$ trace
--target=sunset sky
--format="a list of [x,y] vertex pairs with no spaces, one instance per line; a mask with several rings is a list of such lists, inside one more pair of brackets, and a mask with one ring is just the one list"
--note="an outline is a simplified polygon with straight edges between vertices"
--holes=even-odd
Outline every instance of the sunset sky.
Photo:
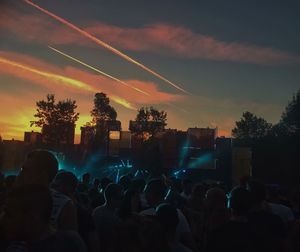
[[[96,91],[107,93],[118,113],[118,119],[122,121],[122,130],[128,130],[128,121],[135,118],[137,108],[150,105],[168,112],[168,127],[185,130],[189,127],[218,127],[219,135],[229,136],[236,120],[247,110],[263,117],[271,123],[277,123],[286,104],[300,87],[300,1],[253,0],[249,1],[151,0],[36,0],[32,2],[45,10],[49,14],[23,0],[0,1],[0,135],[5,139],[23,139],[24,131],[39,130],[30,127],[30,120],[34,119],[36,101],[44,99],[48,93],[55,94],[57,100],[70,98],[76,100],[80,117],[76,127],[77,141],[81,126],[91,120],[89,113],[93,105],[93,97]],[[52,50],[50,46],[120,80],[116,81]],[[55,19],[51,13],[66,21]],[[133,60],[139,62],[143,67],[134,64]]]

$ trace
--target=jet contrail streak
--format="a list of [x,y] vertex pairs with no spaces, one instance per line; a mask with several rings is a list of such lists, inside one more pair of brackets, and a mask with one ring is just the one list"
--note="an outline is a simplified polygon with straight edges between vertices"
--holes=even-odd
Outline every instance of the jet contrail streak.
[[51,17],[64,24],[70,28],[74,30],[93,41],[99,45],[109,50],[115,54],[136,65],[148,72],[167,83],[177,89],[187,94],[191,94],[190,93],[164,77],[141,63],[137,61],[113,47],[101,40],[92,35],[66,20],[62,18],[32,2],[28,0],[23,1],[41,11]]
[[[63,83],[64,85],[68,85],[91,92],[98,92],[99,90],[90,85],[79,80],[78,80],[61,75],[56,74],[49,72],[43,71],[35,68],[31,66],[25,65],[21,63],[11,60],[4,58],[0,56],[0,64],[8,65],[21,70],[32,73],[36,75],[41,76],[54,82]],[[136,110],[136,107],[135,107],[129,102],[122,98],[112,95],[110,95],[110,98],[115,102],[129,109]]]
[[83,89],[89,91],[95,91],[94,88],[87,84],[78,80],[73,79],[68,77],[40,70],[35,68],[31,66],[26,65],[4,58],[0,57],[0,63],[1,63],[15,67],[40,76],[44,77],[53,81],[58,82],[76,87],[77,88]]
[[121,80],[106,73],[90,65],[75,58],[53,47],[49,46],[47,47],[54,51],[76,62],[94,71],[103,75],[120,83],[130,88],[134,89],[134,90],[143,94],[149,96],[149,93],[146,92],[127,83]]

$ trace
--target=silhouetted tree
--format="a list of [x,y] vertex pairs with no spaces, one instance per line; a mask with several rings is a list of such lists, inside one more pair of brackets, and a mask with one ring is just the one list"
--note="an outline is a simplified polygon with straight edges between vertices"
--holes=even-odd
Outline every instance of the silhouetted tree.
[[265,119],[258,117],[248,111],[243,113],[241,120],[236,122],[236,127],[232,130],[232,134],[236,139],[243,140],[253,140],[260,139],[268,135],[272,127],[272,124],[268,123]]
[[96,124],[101,122],[102,121],[116,120],[117,116],[117,113],[115,109],[110,105],[110,101],[106,94],[104,93],[96,93],[94,99],[94,107],[92,111],[91,112],[92,119],[92,123],[96,125]]
[[108,96],[104,93],[100,92],[102,93],[96,93],[94,97],[94,105],[92,111],[91,110],[92,121],[86,125],[92,129],[93,127],[95,136],[92,142],[92,149],[95,151],[99,151],[99,149],[105,150],[107,149],[107,145],[109,130],[109,125],[112,121],[116,121],[117,115],[117,113],[115,109],[110,105],[110,101]]
[[160,151],[159,140],[153,136],[157,133],[164,130],[166,125],[167,117],[167,113],[164,111],[160,111],[152,107],[143,107],[138,110],[135,121],[131,121],[130,126],[130,131],[141,140],[141,145],[136,154],[134,160],[136,166],[147,170],[153,175],[157,175],[162,173],[161,155]]
[[147,135],[150,137],[154,136],[156,133],[165,129],[167,118],[167,114],[164,110],[160,111],[152,107],[148,108],[149,107],[143,107],[138,110],[138,112],[135,120],[130,126],[130,131],[135,134],[144,136]]
[[244,113],[242,119],[236,123],[236,127],[232,132],[235,138],[234,145],[245,146],[251,147],[252,153],[252,175],[257,178],[265,182],[271,184],[275,183],[283,185],[287,188],[293,189],[299,185],[300,173],[300,163],[299,152],[300,146],[299,131],[300,111],[299,106],[300,102],[300,90],[287,105],[279,123],[275,125],[270,129],[271,125],[261,118],[259,118],[248,112]]
[[31,126],[36,126],[42,128],[42,132],[43,140],[48,144],[55,147],[59,146],[59,144],[64,142],[68,142],[68,138],[74,131],[76,125],[75,124],[79,117],[79,113],[75,111],[77,107],[75,100],[68,99],[60,101],[56,104],[54,94],[47,94],[47,100],[41,100],[36,103],[37,109],[37,113],[34,115],[38,120],[30,122]]
[[285,109],[285,110],[282,115],[281,118],[280,122],[275,126],[275,130],[279,136],[299,136],[300,134],[300,90],[298,90],[298,92],[293,96],[292,101],[289,102]]

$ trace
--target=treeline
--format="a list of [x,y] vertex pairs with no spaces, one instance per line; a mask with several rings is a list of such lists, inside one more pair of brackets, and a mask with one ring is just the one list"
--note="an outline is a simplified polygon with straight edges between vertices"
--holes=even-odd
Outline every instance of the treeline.
[[[43,137],[43,141],[54,148],[59,146],[63,142],[67,142],[70,132],[74,132],[75,127],[80,115],[76,112],[77,106],[76,101],[71,99],[63,100],[56,102],[54,94],[48,94],[45,100],[36,101],[36,114],[33,116],[37,119],[30,122],[30,126],[35,126],[41,128],[41,132]],[[153,136],[157,131],[165,128],[167,119],[167,113],[163,111],[160,111],[152,107],[142,107],[137,112],[136,118],[134,119],[136,123],[130,128],[131,132],[142,136],[146,135]],[[89,126],[92,130],[103,122],[108,121],[117,121],[117,112],[114,107],[110,103],[110,98],[104,93],[96,93],[94,97],[93,106],[92,110],[90,111],[91,121],[86,122],[85,126]]]
[[244,146],[251,147],[253,155],[252,156],[252,166],[253,176],[259,178],[264,181],[271,184],[278,183],[284,185],[288,188],[296,189],[294,187],[299,187],[300,175],[300,90],[299,90],[288,104],[283,112],[280,121],[273,125],[262,118],[257,116],[252,113],[248,112],[243,113],[242,118],[236,122],[236,126],[232,131],[235,146]]

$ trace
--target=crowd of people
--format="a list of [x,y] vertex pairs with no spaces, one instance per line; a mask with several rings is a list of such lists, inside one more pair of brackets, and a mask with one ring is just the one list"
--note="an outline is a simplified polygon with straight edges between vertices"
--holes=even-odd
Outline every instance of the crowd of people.
[[262,183],[251,178],[241,180],[240,185],[230,190],[219,184],[207,184],[190,180],[163,176],[155,178],[138,178],[128,174],[121,177],[117,183],[107,178],[91,178],[89,173],[84,174],[80,180],[71,172],[59,170],[57,160],[51,152],[44,150],[36,150],[28,154],[17,177],[0,175],[0,251],[40,251],[45,252],[78,251],[117,252],[121,251],[144,252],[156,251],[160,252],[217,251],[292,251],[300,251],[300,195],[296,192],[290,197],[280,192],[279,188],[267,187]]

